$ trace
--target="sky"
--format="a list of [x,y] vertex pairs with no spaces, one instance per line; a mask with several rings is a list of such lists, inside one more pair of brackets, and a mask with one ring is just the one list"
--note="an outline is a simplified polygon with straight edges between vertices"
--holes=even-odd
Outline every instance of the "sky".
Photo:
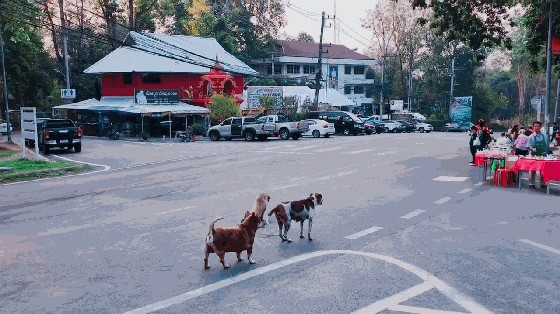
[[[369,32],[361,26],[361,20],[366,18],[366,10],[373,9],[377,2],[377,0],[285,0],[287,25],[281,32],[284,32],[291,36],[296,37],[300,31],[304,31],[311,35],[317,43],[319,41],[321,22],[321,14],[324,10],[327,17],[335,15],[334,8],[334,3],[336,2],[336,17],[341,21],[338,44],[342,44],[351,49],[358,48],[358,52],[365,53],[368,41],[371,36]],[[333,27],[326,27],[330,24],[334,24],[332,20],[326,20],[323,41],[325,43],[334,43],[334,34]]]

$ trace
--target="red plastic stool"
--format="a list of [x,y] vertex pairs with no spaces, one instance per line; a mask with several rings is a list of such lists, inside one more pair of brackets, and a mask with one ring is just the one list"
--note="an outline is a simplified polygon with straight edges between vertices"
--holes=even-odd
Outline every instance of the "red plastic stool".
[[508,185],[512,185],[514,184],[513,179],[513,175],[514,173],[512,169],[501,168],[496,170],[494,174],[494,184],[497,186],[502,185],[503,187],[507,187]]

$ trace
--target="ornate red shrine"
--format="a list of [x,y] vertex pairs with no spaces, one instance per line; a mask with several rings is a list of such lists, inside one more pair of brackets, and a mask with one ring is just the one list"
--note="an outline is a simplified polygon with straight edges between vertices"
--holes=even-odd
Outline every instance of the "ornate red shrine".
[[206,107],[211,101],[211,97],[215,94],[232,96],[239,105],[244,101],[237,97],[234,92],[237,86],[234,80],[234,77],[224,72],[224,68],[219,62],[216,56],[216,62],[213,68],[211,68],[208,74],[202,76],[197,87],[195,89],[191,84],[186,90],[183,86],[179,90],[179,96],[180,100],[191,104]]

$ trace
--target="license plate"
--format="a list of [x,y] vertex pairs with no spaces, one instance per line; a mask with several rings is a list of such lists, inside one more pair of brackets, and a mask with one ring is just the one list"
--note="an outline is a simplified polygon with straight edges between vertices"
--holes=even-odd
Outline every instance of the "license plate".
[[58,142],[62,143],[66,143],[69,141],[67,140],[61,140]]

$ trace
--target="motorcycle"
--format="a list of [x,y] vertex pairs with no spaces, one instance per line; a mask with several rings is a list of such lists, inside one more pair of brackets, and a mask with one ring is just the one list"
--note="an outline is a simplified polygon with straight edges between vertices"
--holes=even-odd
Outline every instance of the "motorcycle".
[[119,140],[120,138],[120,132],[116,130],[109,130],[109,132],[107,134],[107,138],[113,140]]

